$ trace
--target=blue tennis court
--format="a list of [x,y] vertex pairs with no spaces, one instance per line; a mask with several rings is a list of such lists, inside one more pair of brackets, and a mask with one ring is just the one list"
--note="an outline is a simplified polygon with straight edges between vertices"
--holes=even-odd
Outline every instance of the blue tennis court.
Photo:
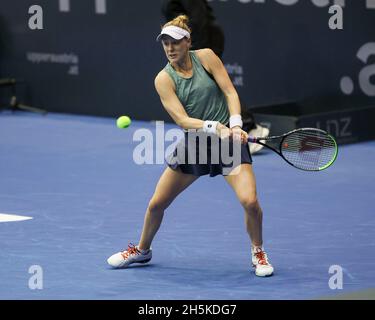
[[[336,163],[324,172],[309,173],[294,169],[272,152],[263,152],[253,158],[258,187],[259,198],[264,212],[264,245],[275,268],[274,276],[267,278],[256,278],[250,267],[250,243],[244,225],[243,211],[232,190],[220,175],[214,178],[202,177],[178,197],[167,210],[162,226],[153,243],[154,256],[150,264],[116,270],[109,267],[105,261],[111,254],[125,248],[129,242],[137,243],[142,228],[144,213],[157,181],[164,168],[165,164],[137,165],[133,159],[133,151],[138,142],[132,141],[135,130],[143,128],[155,131],[155,123],[136,121],[126,130],[116,128],[114,118],[52,114],[43,116],[22,112],[1,112],[0,117],[0,211],[1,215],[19,215],[33,218],[28,220],[0,222],[0,284],[0,299],[214,299],[223,300],[240,299],[312,299],[373,289],[375,285],[375,212],[372,201],[374,194],[375,172],[372,167],[375,156],[375,141],[341,146]],[[341,266],[343,273],[343,289],[330,290],[330,266]],[[29,271],[31,266],[38,266],[42,271],[43,289],[30,289],[30,278],[34,277]],[[157,147],[154,142],[153,149],[155,157]],[[173,124],[166,128],[177,128]]]

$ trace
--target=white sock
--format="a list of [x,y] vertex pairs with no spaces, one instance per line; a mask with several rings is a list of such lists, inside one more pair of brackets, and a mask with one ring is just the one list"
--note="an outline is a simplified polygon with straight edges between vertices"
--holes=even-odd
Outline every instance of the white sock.
[[142,253],[140,254],[144,254],[143,255],[148,253],[150,249],[143,250],[141,249],[137,246],[137,249]]
[[253,244],[251,250],[252,248],[252,252],[259,251],[257,250],[258,248],[262,251],[264,251],[263,245],[261,246],[253,246]]

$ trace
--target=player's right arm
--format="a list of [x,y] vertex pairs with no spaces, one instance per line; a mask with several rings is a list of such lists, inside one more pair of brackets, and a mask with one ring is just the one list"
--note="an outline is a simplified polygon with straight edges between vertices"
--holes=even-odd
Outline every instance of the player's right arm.
[[[168,113],[175,122],[179,126],[184,129],[200,129],[203,127],[204,121],[199,119],[189,117],[179,99],[176,94],[175,89],[175,85],[173,81],[167,73],[163,70],[155,77],[155,88],[159,95],[162,104]],[[220,124],[218,126],[218,132],[222,127],[226,128],[224,125]]]

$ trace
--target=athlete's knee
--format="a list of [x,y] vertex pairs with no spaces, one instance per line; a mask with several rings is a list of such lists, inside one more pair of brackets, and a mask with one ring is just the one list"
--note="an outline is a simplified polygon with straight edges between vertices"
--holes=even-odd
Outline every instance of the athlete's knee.
[[163,212],[169,205],[169,203],[167,201],[157,197],[153,197],[149,202],[148,206],[148,210],[152,213],[156,213]]
[[253,212],[258,210],[259,209],[259,205],[258,200],[256,194],[254,194],[250,195],[242,196],[240,199],[241,204],[246,211],[249,212]]

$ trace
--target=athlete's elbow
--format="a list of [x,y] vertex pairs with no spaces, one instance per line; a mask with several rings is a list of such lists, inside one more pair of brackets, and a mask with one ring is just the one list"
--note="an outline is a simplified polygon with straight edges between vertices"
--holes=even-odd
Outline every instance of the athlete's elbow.
[[187,116],[185,117],[181,117],[177,119],[175,120],[177,121],[175,121],[177,125],[183,129],[190,129],[191,127],[191,122],[189,117]]
[[182,117],[177,119],[175,120],[177,121],[175,121],[177,125],[183,129],[187,129],[188,123],[188,117]]

